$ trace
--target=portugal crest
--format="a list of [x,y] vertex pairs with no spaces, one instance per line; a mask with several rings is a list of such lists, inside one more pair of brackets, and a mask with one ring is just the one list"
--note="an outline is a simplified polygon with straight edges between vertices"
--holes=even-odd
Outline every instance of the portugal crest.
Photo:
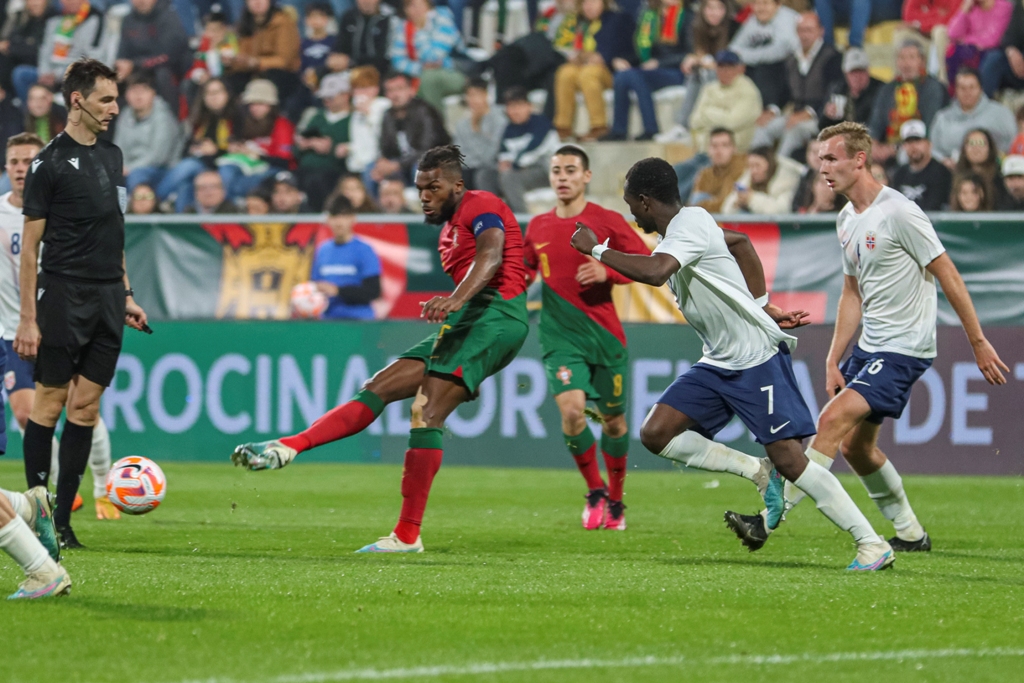
[[865,236],[865,245],[868,250],[873,250],[876,245],[876,233],[873,231],[868,231]]
[[557,371],[556,376],[562,383],[564,387],[570,384],[572,377],[572,371],[563,365]]

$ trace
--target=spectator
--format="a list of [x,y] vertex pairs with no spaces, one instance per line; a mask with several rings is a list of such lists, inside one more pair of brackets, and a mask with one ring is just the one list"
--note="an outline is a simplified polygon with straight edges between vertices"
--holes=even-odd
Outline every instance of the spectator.
[[238,207],[227,199],[222,179],[219,173],[214,170],[204,170],[195,175],[193,190],[194,202],[188,205],[184,213],[204,215],[227,214],[233,214],[238,213]]
[[925,124],[918,120],[909,120],[901,126],[902,147],[908,159],[908,163],[900,166],[894,172],[892,186],[925,211],[941,211],[948,202],[952,188],[952,175],[946,167],[932,157],[931,144],[927,137]]
[[628,130],[631,92],[636,98],[644,130],[638,140],[651,140],[659,131],[653,97],[654,92],[665,87],[683,84],[685,77],[681,68],[683,60],[692,50],[690,43],[690,12],[686,11],[682,0],[650,0],[649,5],[642,13],[634,40],[634,49],[641,65],[635,68],[627,59],[620,57],[613,59],[614,109],[612,131],[602,139],[609,140],[626,140]]
[[12,91],[13,85],[11,78],[12,70],[20,65],[36,66],[47,22],[55,14],[46,0],[26,0],[23,9],[19,10],[3,24],[3,29],[0,33],[0,84],[5,90]]
[[1014,2],[1010,22],[1002,37],[999,51],[992,51],[985,55],[981,67],[983,88],[987,96],[995,97],[997,91],[1003,88],[1019,90],[1024,89],[1024,3]]
[[131,73],[144,70],[150,73],[159,96],[176,112],[179,105],[179,80],[189,69],[189,54],[188,38],[177,13],[169,4],[158,0],[130,0],[132,9],[121,25],[120,39],[115,66],[119,81],[124,82]]
[[5,90],[0,87],[0,140],[6,141],[12,136],[24,131],[25,117],[17,106],[13,103]]
[[356,220],[356,210],[345,196],[339,196],[332,199],[328,207],[327,223],[331,230],[333,239],[322,244],[316,250],[310,276],[318,288],[330,301],[322,317],[328,319],[370,320],[375,317],[370,303],[381,296],[381,262],[369,245],[354,235],[353,230]]
[[825,31],[825,42],[830,45],[834,45],[834,28],[838,19],[848,21],[850,27],[848,45],[862,48],[865,34],[870,23],[900,20],[902,3],[898,0],[814,0],[814,8],[820,18]]
[[127,213],[135,215],[150,215],[160,213],[154,189],[148,184],[144,183],[139,183],[132,189]]
[[336,38],[327,32],[334,15],[330,3],[316,1],[305,4],[305,34],[300,41],[300,68],[303,82],[309,90],[314,91],[318,88],[320,76],[326,69],[326,62]]
[[548,161],[561,144],[558,135],[547,118],[540,114],[534,114],[524,88],[512,88],[505,96],[505,110],[508,123],[504,130],[498,155],[498,183],[505,201],[514,213],[524,213],[528,211],[524,196],[526,192],[549,185]]
[[361,66],[373,66],[379,74],[387,73],[390,68],[389,54],[391,18],[395,15],[390,5],[382,5],[380,0],[355,0],[355,5],[341,16],[338,32],[330,54],[327,59],[327,66],[331,71],[338,72]]
[[350,145],[347,160],[347,169],[350,173],[361,174],[376,162],[380,154],[380,140],[384,115],[391,106],[391,102],[386,98],[380,96],[380,74],[374,66],[362,66],[353,68],[350,73],[350,80],[353,108],[350,117]]
[[1015,116],[1017,127],[1017,134],[1010,146],[1009,154],[1014,155],[1024,155],[1024,104],[1016,110]]
[[298,27],[293,15],[276,6],[276,0],[245,0],[245,7],[238,25],[239,48],[236,56],[223,56],[223,60],[229,71],[228,80],[231,91],[238,92],[253,78],[269,80],[275,85],[278,99],[286,103],[299,86],[300,50],[300,37]]
[[497,174],[497,160],[502,141],[502,135],[508,122],[504,114],[499,109],[491,109],[488,101],[487,82],[480,80],[470,80],[465,90],[465,101],[470,114],[456,124],[453,140],[455,144],[459,146],[465,157],[465,167],[463,177],[468,190],[485,190],[494,193],[498,193]]
[[756,147],[778,145],[778,155],[788,157],[800,150],[818,133],[818,116],[824,107],[828,90],[834,82],[842,81],[841,56],[831,45],[824,44],[821,25],[812,11],[800,15],[797,27],[799,49],[786,60],[785,66],[788,83],[789,100],[793,108],[791,113],[784,116],[778,107],[770,106],[761,114],[752,144]]
[[[943,62],[945,57],[949,40],[947,28],[950,20],[961,4],[963,0],[903,0],[902,19],[906,28],[913,31],[912,35],[918,40],[923,39],[929,41],[932,54],[937,55],[937,62]],[[946,82],[944,63],[935,75],[942,81]]]
[[67,118],[67,111],[62,106],[55,104],[53,92],[46,87],[36,84],[29,89],[28,98],[25,104],[24,130],[35,133],[46,143],[65,129]]
[[[980,69],[982,61],[991,52],[999,53],[1000,43],[1009,23],[1013,8],[1009,0],[963,0],[962,4],[950,21],[948,27],[948,34],[952,49],[947,52],[946,61],[947,74],[958,74],[963,66],[975,70]],[[949,92],[953,94],[953,82]]]
[[842,58],[843,79],[833,82],[826,93],[827,97],[819,118],[819,128],[824,128],[845,121],[850,121],[865,124],[869,122],[875,102],[884,84],[870,75],[869,71],[870,63],[867,55],[861,48],[848,48]]
[[950,210],[954,212],[988,212],[992,210],[991,196],[983,178],[977,174],[970,173],[958,176],[954,179],[952,194],[950,200]]
[[796,29],[800,15],[795,11],[780,4],[779,0],[753,0],[751,4],[752,14],[740,27],[728,48],[738,54],[740,59],[747,67],[747,74],[758,87],[765,107],[774,106],[781,108],[787,102],[787,91],[786,60],[801,48]]
[[322,81],[317,94],[325,107],[307,110],[297,128],[295,144],[297,151],[299,181],[313,211],[320,211],[328,194],[346,170],[346,158],[349,152],[350,134],[350,81],[348,72],[327,74]]
[[722,213],[782,214],[790,210],[794,194],[805,169],[800,163],[785,157],[777,157],[770,148],[758,148],[750,151],[747,157],[747,169],[737,182],[734,189],[725,199],[722,209]]
[[801,178],[794,195],[791,209],[793,213],[799,213],[801,209],[809,206],[814,200],[814,185],[820,175],[821,161],[819,154],[821,143],[814,138],[809,141],[805,151],[805,158],[806,170]]
[[127,188],[130,193],[140,183],[154,188],[176,161],[182,142],[180,127],[177,119],[166,102],[158,97],[150,72],[138,71],[131,74],[126,81],[125,97],[128,107],[119,115],[113,142],[122,149]]
[[956,76],[955,86],[956,92],[955,100],[937,114],[931,128],[931,140],[935,157],[951,168],[956,161],[959,151],[968,130],[979,128],[988,131],[995,140],[997,152],[1004,152],[1008,150],[1016,133],[1015,117],[1010,110],[984,95],[977,71],[962,69]]
[[238,40],[228,18],[219,5],[213,5],[209,14],[205,17],[202,35],[200,37],[198,47],[194,54],[192,65],[186,73],[186,95],[192,94],[188,101],[193,101],[195,86],[201,86],[211,78],[221,78],[225,75],[224,60],[233,58],[238,52]]
[[449,95],[461,93],[465,83],[465,77],[455,69],[452,57],[453,52],[463,44],[450,10],[446,7],[434,7],[431,0],[403,0],[405,18],[396,22],[390,38],[389,53],[392,68],[419,81],[419,97],[439,111],[443,111],[443,99]]
[[954,175],[962,175],[975,174],[981,177],[986,183],[987,195],[991,198],[993,205],[1001,198],[1001,192],[1003,184],[998,155],[991,134],[982,129],[976,129],[969,132],[964,138],[956,164],[952,168]]
[[889,186],[890,182],[886,168],[882,163],[876,161],[871,163],[870,170],[872,177],[879,183],[884,186]]
[[222,79],[214,77],[206,80],[196,101],[193,105],[187,124],[188,132],[184,158],[171,168],[156,187],[159,200],[163,201],[173,196],[176,213],[182,213],[196,201],[193,193],[194,181],[202,171],[214,168],[217,160],[228,151],[233,129],[230,96]]
[[233,126],[233,138],[228,147],[228,154],[221,156],[217,162],[228,196],[231,200],[247,196],[248,192],[279,170],[287,170],[294,165],[293,147],[294,125],[279,113],[277,89],[271,81],[263,79],[253,79],[246,87],[241,99],[244,108]]
[[19,98],[25,102],[30,87],[37,82],[52,90],[60,86],[66,68],[80,57],[93,57],[101,41],[102,15],[85,0],[60,0],[61,14],[50,18],[46,23],[37,61],[16,66],[11,75],[13,86]]
[[715,57],[721,50],[727,49],[739,26],[734,17],[732,7],[724,0],[701,0],[698,7],[697,15],[691,23],[691,40],[692,52],[684,57],[680,68],[685,77],[686,91],[683,104],[677,118],[678,123],[688,131],[690,127],[690,118],[702,86],[717,79]]
[[574,37],[571,58],[557,69],[554,83],[555,105],[554,126],[563,140],[571,136],[576,114],[576,92],[582,92],[589,119],[590,131],[581,139],[585,141],[597,140],[608,133],[604,91],[614,85],[610,67],[616,59],[622,59],[632,64],[636,59],[631,41],[634,26],[632,18],[615,10],[611,0],[579,0],[577,14],[563,24],[563,30],[572,30]]
[[289,171],[280,171],[275,176],[271,185],[271,209],[274,214],[291,214],[310,213],[311,210],[301,189],[296,175]]
[[1014,154],[1008,156],[1004,159],[1002,167],[1003,185],[1003,191],[996,204],[995,210],[1009,212],[1019,212],[1024,211],[1024,156]]
[[372,194],[376,194],[376,186],[383,178],[397,175],[410,184],[414,182],[416,164],[420,156],[432,147],[448,144],[450,139],[440,115],[436,109],[421,99],[414,97],[414,90],[410,78],[407,74],[399,72],[391,75],[384,83],[386,96],[391,103],[390,109],[384,114],[380,140],[380,158],[364,172],[364,181]]
[[721,210],[722,204],[746,169],[746,160],[743,154],[737,154],[733,132],[725,128],[715,128],[710,133],[708,147],[708,155],[711,165],[701,171],[696,180],[688,204],[702,207],[712,213],[717,213]]
[[948,96],[943,85],[934,78],[925,74],[925,57],[921,46],[917,41],[909,40],[899,45],[896,58],[897,77],[880,90],[870,119],[869,128],[875,144],[872,151],[873,158],[878,161],[887,161],[895,155],[901,126],[906,121],[915,119],[923,121],[925,125],[934,130],[932,122],[938,111],[946,104]]
[[325,204],[330,205],[334,196],[341,195],[347,198],[358,213],[363,214],[372,214],[379,213],[379,207],[369,194],[366,186],[360,177],[350,174],[341,178],[335,191]]
[[381,182],[379,188],[379,194],[380,212],[386,214],[412,214],[413,212],[409,209],[405,200],[405,185],[399,178],[390,178]]
[[797,213],[804,214],[834,213],[840,210],[846,203],[846,197],[842,195],[837,195],[828,184],[824,177],[820,173],[815,175],[811,187],[811,191],[808,198],[797,207]]
[[245,213],[248,215],[266,215],[270,213],[271,199],[270,193],[266,188],[257,186],[249,191],[245,197]]

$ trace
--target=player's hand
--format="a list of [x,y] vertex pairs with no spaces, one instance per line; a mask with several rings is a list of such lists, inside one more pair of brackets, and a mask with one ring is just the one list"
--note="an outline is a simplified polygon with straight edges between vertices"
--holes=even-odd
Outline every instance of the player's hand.
[[595,233],[581,222],[576,222],[577,229],[571,239],[571,246],[586,255],[590,255],[594,247],[599,244]]
[[142,307],[135,303],[134,298],[128,297],[126,303],[125,324],[135,330],[142,331],[147,324],[147,316]]
[[828,361],[826,363],[826,393],[829,398],[835,397],[841,391],[846,388],[846,383],[840,370],[838,364]]
[[37,355],[39,346],[41,342],[41,334],[39,326],[36,322],[20,322],[18,326],[13,344],[13,348],[20,358],[26,361],[34,361]]
[[1001,385],[1007,383],[1003,372],[1009,373],[1010,369],[999,357],[997,353],[987,339],[983,339],[972,347],[979,368],[982,372],[987,382],[992,385]]
[[338,295],[339,289],[337,285],[326,281],[318,281],[314,283],[316,288],[327,297],[332,298]]
[[785,312],[779,307],[769,303],[765,305],[763,310],[778,324],[781,329],[791,329],[806,325],[810,323],[809,317],[810,313],[803,310]]
[[606,268],[598,261],[592,257],[588,257],[586,261],[579,266],[575,278],[577,282],[583,286],[588,286],[607,281],[608,275]]
[[420,318],[424,318],[430,322],[443,322],[449,314],[456,312],[461,309],[463,304],[457,301],[452,297],[436,296],[426,302],[421,302],[422,309]]

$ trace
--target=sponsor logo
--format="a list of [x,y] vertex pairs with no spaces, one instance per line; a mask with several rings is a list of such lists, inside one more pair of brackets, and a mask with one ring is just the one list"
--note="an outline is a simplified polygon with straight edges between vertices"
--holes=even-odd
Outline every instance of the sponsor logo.
[[37,169],[43,162],[41,159],[35,159],[32,163],[31,168],[31,170],[34,174]]
[[771,434],[775,434],[782,429],[788,425],[792,421],[786,421],[786,422],[776,427],[770,427],[770,432]]
[[79,157],[74,157],[76,158],[70,158],[68,159],[68,163],[72,165],[76,170],[79,170],[80,166]]

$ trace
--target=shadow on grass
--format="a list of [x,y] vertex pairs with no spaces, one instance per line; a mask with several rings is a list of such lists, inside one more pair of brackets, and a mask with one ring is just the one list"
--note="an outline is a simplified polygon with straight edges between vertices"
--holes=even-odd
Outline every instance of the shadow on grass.
[[756,568],[803,569],[813,569],[833,572],[838,568],[833,564],[814,563],[802,561],[783,561],[759,560],[753,557],[748,558],[740,557],[731,558],[715,557],[676,557],[672,558],[653,558],[653,561],[668,565],[685,566],[738,566]]
[[477,566],[482,563],[478,557],[453,554],[450,549],[440,548],[433,550],[426,556],[418,554],[358,554],[349,549],[340,550],[335,554],[322,554],[316,555],[263,548],[254,548],[250,550],[220,551],[201,550],[197,552],[186,548],[123,547],[106,549],[107,552],[115,552],[119,554],[164,557],[185,557],[205,560],[214,559],[247,561],[252,560],[282,561],[290,563],[331,564],[353,565],[360,563],[394,563],[399,562],[403,565],[420,566]]
[[75,606],[87,610],[95,617],[146,622],[195,622],[216,619],[234,619],[235,615],[229,611],[187,607],[156,605],[148,605],[109,601],[94,597],[80,597],[75,599]]

